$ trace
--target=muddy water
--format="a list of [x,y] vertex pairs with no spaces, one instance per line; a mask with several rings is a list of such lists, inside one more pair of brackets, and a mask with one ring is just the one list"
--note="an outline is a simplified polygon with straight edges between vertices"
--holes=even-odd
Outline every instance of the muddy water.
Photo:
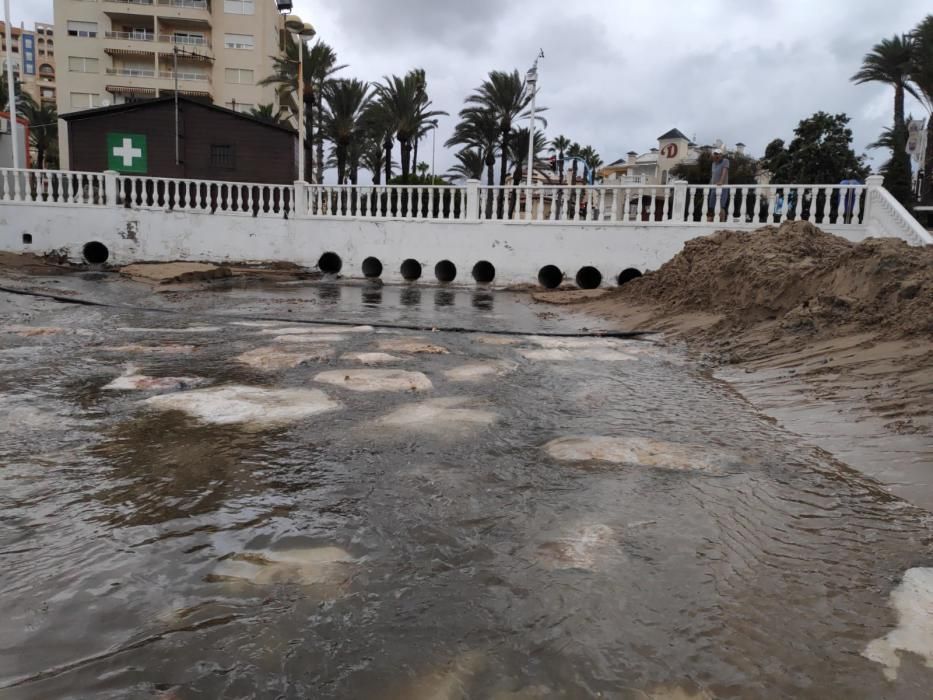
[[[38,305],[11,322],[67,331],[0,335],[0,696],[14,698],[234,697],[365,698],[926,697],[933,679],[921,653],[896,651],[897,675],[863,652],[895,629],[899,619],[891,600],[908,569],[933,566],[931,518],[759,416],[727,388],[694,370],[672,350],[644,342],[602,340],[574,358],[574,343],[543,342],[526,334],[578,328],[580,321],[538,316],[516,295],[424,289],[293,285],[163,298],[150,303],[214,317]],[[247,315],[520,330],[516,337],[441,332],[349,332],[314,343],[272,341],[289,323],[252,325]],[[314,378],[321,373],[362,368],[343,354],[376,352],[388,338],[407,338],[380,368],[423,374],[431,384],[364,392]],[[276,352],[309,354],[303,363],[244,364],[238,356],[269,345]],[[196,387],[145,381],[123,391],[105,387],[121,376],[200,378]],[[225,397],[220,422],[204,409],[213,396]],[[625,354],[625,361],[604,361],[596,350]],[[448,352],[413,352],[419,342],[441,347]],[[586,437],[617,438],[587,449]],[[185,391],[197,396],[186,413]]]

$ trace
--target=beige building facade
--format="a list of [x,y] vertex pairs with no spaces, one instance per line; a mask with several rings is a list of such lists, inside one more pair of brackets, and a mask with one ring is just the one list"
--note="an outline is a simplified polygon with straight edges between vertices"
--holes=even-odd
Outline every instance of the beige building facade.
[[[178,93],[247,113],[261,104],[277,103],[274,86],[260,86],[256,83],[273,72],[273,56],[282,54],[284,19],[277,11],[275,0],[54,0],[54,14],[59,64],[57,92],[58,114],[172,95],[177,84]],[[67,168],[66,128],[60,127],[62,168]]]
[[33,30],[26,29],[24,25],[11,27],[12,43],[8,48],[5,36],[5,23],[0,20],[0,61],[5,77],[7,60],[12,62],[16,80],[20,82],[21,90],[37,103],[56,104],[56,84],[55,35],[53,25],[35,22]]

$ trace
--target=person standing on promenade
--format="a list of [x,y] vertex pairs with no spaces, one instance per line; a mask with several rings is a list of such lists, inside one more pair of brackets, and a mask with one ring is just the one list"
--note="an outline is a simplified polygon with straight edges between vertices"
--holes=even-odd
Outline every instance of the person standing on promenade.
[[[711,171],[710,188],[708,200],[707,220],[712,223],[716,206],[716,187],[721,187],[728,185],[729,175],[729,160],[725,157],[722,148],[715,148],[712,153],[713,162]],[[721,207],[720,214],[720,221],[726,222],[730,197],[728,189],[721,189],[720,198]]]

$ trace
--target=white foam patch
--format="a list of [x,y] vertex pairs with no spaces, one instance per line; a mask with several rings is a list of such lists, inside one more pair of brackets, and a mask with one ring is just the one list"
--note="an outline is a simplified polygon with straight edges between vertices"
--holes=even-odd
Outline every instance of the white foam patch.
[[548,349],[518,350],[519,354],[527,359],[534,361],[557,361],[561,362],[583,360],[592,360],[608,362],[627,361],[637,359],[633,356],[613,349],[591,348],[567,349],[554,348]]
[[275,321],[264,321],[259,320],[255,321],[234,321],[229,323],[228,325],[252,328],[267,328],[281,326],[281,322]]
[[221,331],[223,329],[218,326],[192,326],[180,328],[151,328],[129,327],[120,327],[115,330],[128,333],[151,333],[170,334],[177,333],[181,334],[190,333],[212,333]]
[[465,406],[465,404],[475,403],[473,399],[462,397],[444,397],[402,407],[377,420],[377,425],[415,432],[450,434],[463,433],[494,423],[498,418],[497,414],[487,410]]
[[266,550],[236,554],[220,562],[211,576],[211,580],[237,580],[246,581],[257,585],[286,584],[302,585],[337,584],[348,576],[348,566],[356,561],[351,555],[341,548],[330,546],[321,547],[281,550]]
[[348,333],[360,333],[371,332],[375,329],[371,326],[364,325],[356,326],[326,325],[308,325],[304,326],[280,327],[271,327],[259,332],[262,334],[275,335],[307,335],[309,334],[328,335]]
[[865,657],[884,666],[884,675],[890,680],[896,680],[901,661],[899,651],[916,654],[923,659],[927,667],[933,668],[933,568],[912,568],[905,572],[902,582],[890,594],[890,604],[897,614],[898,626],[886,635],[869,643],[863,653]]
[[16,334],[22,337],[30,337],[52,335],[75,335],[88,336],[92,335],[92,331],[85,329],[61,327],[50,327],[19,325],[7,325],[5,326],[0,326],[0,332]]
[[597,568],[597,563],[603,556],[604,550],[615,541],[615,533],[609,526],[597,523],[578,526],[567,532],[557,539],[540,544],[537,549],[540,563],[555,569],[567,569],[574,568],[590,570]]
[[320,344],[341,342],[347,339],[345,335],[322,334],[295,334],[293,335],[282,335],[274,337],[273,341],[282,343],[303,344]]
[[468,381],[466,382],[478,381],[504,375],[513,371],[517,368],[517,364],[509,361],[491,361],[466,364],[443,372],[446,378],[452,381]]
[[448,349],[442,346],[426,342],[424,338],[404,338],[392,338],[379,341],[378,346],[379,350],[409,353],[414,354],[449,354]]
[[535,344],[542,348],[555,349],[583,349],[602,348],[619,349],[628,344],[623,341],[615,338],[593,337],[579,337],[571,336],[567,337],[557,336],[526,336],[525,340]]
[[322,372],[315,376],[314,381],[329,384],[360,392],[395,391],[418,391],[431,390],[433,386],[429,378],[421,372],[413,371],[382,369],[345,369]]
[[687,471],[697,470],[713,473],[720,473],[727,456],[717,454],[698,446],[665,442],[642,437],[570,436],[549,441],[543,448],[552,457],[560,461],[575,463],[597,461],[618,464],[629,464],[670,470]]
[[133,365],[129,365],[123,375],[119,376],[103,387],[104,390],[138,391],[175,391],[192,388],[202,384],[207,380],[196,377],[153,377],[145,375],[139,373],[138,368]]
[[331,348],[321,348],[298,352],[287,351],[275,346],[264,346],[241,354],[234,358],[238,362],[257,369],[269,371],[276,371],[318,362],[332,358],[335,353]]
[[128,344],[117,346],[101,346],[94,349],[105,352],[124,353],[142,353],[163,354],[167,355],[176,354],[189,354],[197,350],[194,345],[175,344],[156,345]]
[[403,361],[408,359],[386,353],[380,352],[355,352],[343,354],[340,359],[344,361],[354,361],[362,364],[369,365],[385,364]]
[[233,424],[240,423],[267,426],[285,424],[315,415],[341,408],[341,404],[329,398],[324,392],[314,389],[270,389],[239,385],[218,387],[168,394],[146,399],[143,403],[160,410],[175,410],[182,411],[204,422],[218,424]]

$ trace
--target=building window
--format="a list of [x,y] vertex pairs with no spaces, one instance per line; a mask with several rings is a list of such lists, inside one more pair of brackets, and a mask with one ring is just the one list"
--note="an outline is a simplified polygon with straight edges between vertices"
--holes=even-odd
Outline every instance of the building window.
[[[81,57],[69,56],[68,60],[69,68],[69,72],[90,73],[99,73],[99,62],[97,58]],[[44,70],[45,66],[39,70],[42,74],[46,74]],[[51,66],[47,67],[51,70]]]
[[229,14],[254,15],[254,0],[224,0],[224,12]]
[[253,35],[237,34],[224,34],[225,48],[234,49],[253,49],[255,44]]
[[100,94],[86,93],[72,92],[70,95],[70,106],[74,108],[90,108],[100,106]]
[[67,31],[70,36],[93,38],[97,36],[97,32],[98,26],[96,22],[79,21],[67,20]]
[[231,170],[235,169],[235,150],[233,145],[223,145],[211,144],[210,149],[210,163],[211,167]]
[[228,68],[225,71],[225,82],[231,84],[239,84],[252,85],[255,83],[254,76],[254,71],[250,69]]

